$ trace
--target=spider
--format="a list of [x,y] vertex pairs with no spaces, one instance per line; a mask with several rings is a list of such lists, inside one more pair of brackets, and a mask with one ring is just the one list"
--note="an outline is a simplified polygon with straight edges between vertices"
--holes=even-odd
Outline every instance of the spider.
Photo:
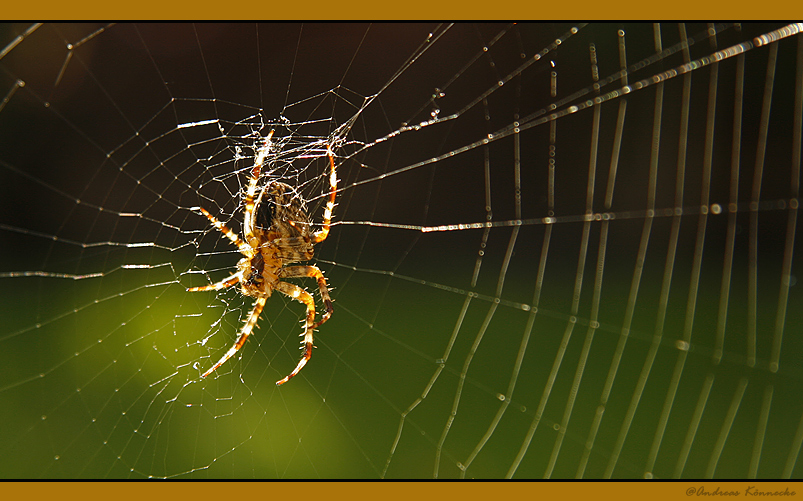
[[[216,363],[200,377],[206,378],[241,349],[256,325],[268,298],[276,290],[306,305],[306,318],[302,344],[303,356],[292,373],[275,383],[279,387],[298,374],[311,357],[313,345],[313,331],[330,318],[333,308],[326,281],[320,269],[311,265],[286,266],[293,263],[310,260],[314,252],[313,245],[327,239],[335,203],[337,184],[336,170],[331,147],[326,147],[330,166],[330,191],[321,229],[311,234],[311,227],[304,203],[293,187],[278,181],[270,182],[257,192],[257,185],[274,130],[271,130],[256,156],[245,198],[243,233],[242,239],[217,218],[200,206],[200,211],[208,218],[212,225],[237,246],[244,257],[239,261],[236,272],[227,278],[210,285],[188,288],[190,292],[218,290],[239,284],[241,293],[257,299],[234,344]],[[281,281],[282,278],[308,277],[316,279],[326,311],[315,323],[315,303],[310,294],[299,286]],[[257,211],[267,216],[270,226],[266,229],[256,225]]]

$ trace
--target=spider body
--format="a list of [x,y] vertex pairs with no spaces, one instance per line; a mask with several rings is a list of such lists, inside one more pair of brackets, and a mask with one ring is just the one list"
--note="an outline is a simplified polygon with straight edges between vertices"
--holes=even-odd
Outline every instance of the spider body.
[[243,294],[251,297],[270,296],[273,286],[279,279],[280,270],[289,264],[312,259],[314,250],[309,231],[310,225],[303,202],[293,188],[282,182],[271,182],[264,191],[255,209],[266,216],[263,220],[267,225],[261,228],[257,219],[248,243],[250,249],[237,265],[241,275],[240,288]]
[[[264,159],[268,152],[273,131],[271,131],[257,154],[246,194],[242,239],[205,209],[199,208],[211,223],[237,246],[243,256],[237,266],[237,272],[222,281],[205,286],[189,288],[191,292],[217,290],[239,284],[242,295],[256,298],[253,308],[233,346],[209,369],[200,377],[207,377],[240,350],[256,325],[267,300],[275,289],[304,304],[307,310],[302,343],[303,355],[295,369],[276,384],[280,386],[296,375],[310,359],[313,346],[313,330],[330,319],[333,309],[326,281],[321,271],[316,266],[288,265],[309,260],[314,256],[314,245],[324,240],[328,235],[337,187],[336,171],[331,148],[326,148],[330,164],[330,191],[321,229],[313,234],[304,202],[298,193],[288,184],[276,181],[268,183],[257,193],[257,186]],[[312,296],[301,287],[281,280],[299,277],[316,278],[325,310],[319,321],[315,322],[315,304]]]

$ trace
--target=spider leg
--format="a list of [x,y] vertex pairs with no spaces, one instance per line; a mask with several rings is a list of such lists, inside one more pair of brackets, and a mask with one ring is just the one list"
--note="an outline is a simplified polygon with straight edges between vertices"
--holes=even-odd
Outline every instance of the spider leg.
[[225,279],[213,284],[205,285],[207,286],[192,287],[187,289],[187,291],[192,292],[218,290],[232,286],[238,283],[241,279],[240,273],[238,272]]
[[334,158],[332,154],[331,147],[327,147],[327,153],[330,163],[330,195],[324,213],[324,219],[322,228],[312,236],[311,241],[313,243],[317,243],[321,242],[327,238],[330,228],[331,219],[335,204],[337,185],[336,166],[335,168]]
[[276,382],[276,386],[281,386],[299,373],[311,357],[313,345],[313,333],[315,313],[315,306],[312,297],[302,288],[292,284],[284,282],[277,282],[274,289],[279,291],[294,299],[305,304],[307,308],[306,324],[302,346],[304,353],[296,368],[286,377]]
[[320,269],[314,266],[291,266],[280,269],[279,278],[304,277],[316,278],[323,303],[327,311],[322,315],[321,319],[312,326],[313,329],[318,327],[324,323],[330,318],[333,311],[332,301],[330,297],[325,278]]
[[255,157],[255,162],[251,174],[251,179],[249,183],[245,198],[244,225],[243,231],[246,241],[250,242],[254,236],[255,220],[255,209],[264,192],[264,188],[257,199],[256,195],[257,185],[261,173],[261,169],[266,155],[268,154],[271,140],[275,130],[271,130],[264,140],[264,144],[258,151]]
[[225,353],[217,363],[200,376],[204,379],[226,362],[240,350],[253,330],[266,303],[267,297],[263,296],[256,298],[254,306],[246,322],[233,346]]
[[206,210],[200,206],[200,211],[208,218],[215,228],[219,230],[223,234],[242,251],[247,248],[250,247],[244,242],[230,229],[222,222],[220,221]]

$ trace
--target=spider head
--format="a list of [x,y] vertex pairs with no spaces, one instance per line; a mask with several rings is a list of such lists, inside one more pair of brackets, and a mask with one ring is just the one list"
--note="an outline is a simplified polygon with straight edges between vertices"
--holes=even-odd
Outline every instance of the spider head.
[[265,264],[264,258],[260,252],[256,252],[251,256],[242,257],[237,265],[238,271],[240,275],[240,282],[243,289],[250,289],[257,288],[263,280],[263,272]]
[[263,274],[265,263],[264,258],[261,251],[254,256],[246,266],[248,270],[248,276],[244,275],[243,280],[246,285],[258,287],[263,280]]

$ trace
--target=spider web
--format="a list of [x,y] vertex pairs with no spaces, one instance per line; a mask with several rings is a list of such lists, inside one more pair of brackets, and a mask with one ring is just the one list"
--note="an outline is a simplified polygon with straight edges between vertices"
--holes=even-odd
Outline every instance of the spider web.
[[[13,478],[433,478],[737,478],[802,476],[801,295],[796,279],[803,72],[802,26],[777,24],[522,24],[313,24],[309,25],[133,24],[4,25],[0,33],[0,204],[2,323],[0,330],[0,472]],[[248,175],[270,129],[275,131],[261,183],[281,179],[303,194],[312,222],[320,225],[328,187],[327,145],[334,144],[339,185],[331,232],[310,263],[324,270],[335,302],[333,318],[317,331],[312,361],[281,389],[273,384],[296,366],[304,305],[275,293],[244,349],[205,380],[199,377],[232,344],[253,303],[235,289],[190,293],[185,288],[218,281],[235,271],[240,252],[197,211],[203,207],[240,234]],[[314,280],[291,279],[308,290],[322,308]]]

